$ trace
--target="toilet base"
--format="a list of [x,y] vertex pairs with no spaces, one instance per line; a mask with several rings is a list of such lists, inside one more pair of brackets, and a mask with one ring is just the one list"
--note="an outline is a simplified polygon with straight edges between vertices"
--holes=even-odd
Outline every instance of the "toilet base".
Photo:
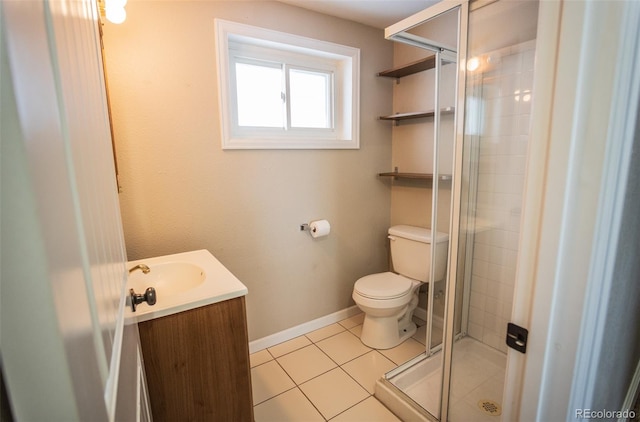
[[400,325],[397,317],[372,317],[366,314],[360,339],[367,346],[376,349],[390,349],[400,344],[416,333],[417,327],[413,321]]

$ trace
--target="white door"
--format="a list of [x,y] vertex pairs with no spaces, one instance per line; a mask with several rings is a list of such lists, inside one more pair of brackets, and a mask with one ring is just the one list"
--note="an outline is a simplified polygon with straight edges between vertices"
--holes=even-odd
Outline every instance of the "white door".
[[526,354],[509,353],[504,420],[583,420],[586,412],[612,411],[606,418],[617,419],[615,411],[624,411],[632,402],[624,400],[628,390],[630,399],[638,385],[631,382],[637,363],[639,289],[638,284],[637,245],[639,227],[637,223],[637,163],[629,158],[638,147],[638,115],[640,92],[640,5],[636,2],[540,2],[532,127],[521,244],[513,321],[530,329]]
[[[126,377],[119,374],[139,374],[137,327],[124,325],[126,258],[118,201],[99,42],[96,1],[13,1],[0,4],[1,30],[1,193],[1,336],[2,368],[13,416],[18,420],[115,420],[117,404],[119,419],[136,420],[140,377]],[[123,347],[128,355],[121,359]]]

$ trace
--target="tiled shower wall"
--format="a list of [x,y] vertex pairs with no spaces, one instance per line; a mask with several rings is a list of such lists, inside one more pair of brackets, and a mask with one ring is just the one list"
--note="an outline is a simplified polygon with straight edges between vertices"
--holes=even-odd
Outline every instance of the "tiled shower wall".
[[468,333],[472,337],[505,353],[506,328],[512,309],[525,171],[532,95],[535,40],[515,45],[483,56],[489,59],[490,67],[474,77],[478,84],[476,92],[479,97],[477,112],[479,116],[478,141],[479,147],[476,212],[477,230],[473,246],[473,255]]

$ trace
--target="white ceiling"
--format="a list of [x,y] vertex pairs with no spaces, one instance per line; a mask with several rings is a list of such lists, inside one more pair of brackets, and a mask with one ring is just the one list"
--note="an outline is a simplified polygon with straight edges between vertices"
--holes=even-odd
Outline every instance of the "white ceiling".
[[383,29],[399,21],[440,1],[441,0],[279,0],[279,1],[322,13],[347,19],[374,27]]

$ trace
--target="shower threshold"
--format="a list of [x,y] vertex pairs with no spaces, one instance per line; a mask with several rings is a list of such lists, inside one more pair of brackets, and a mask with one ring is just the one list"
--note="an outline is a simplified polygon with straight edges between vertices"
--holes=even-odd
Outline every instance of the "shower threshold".
[[441,347],[438,347],[430,357],[425,353],[418,356],[389,372],[375,383],[375,397],[393,412],[403,420],[422,421],[436,421],[439,413],[440,393],[440,385],[442,377],[442,358]]

